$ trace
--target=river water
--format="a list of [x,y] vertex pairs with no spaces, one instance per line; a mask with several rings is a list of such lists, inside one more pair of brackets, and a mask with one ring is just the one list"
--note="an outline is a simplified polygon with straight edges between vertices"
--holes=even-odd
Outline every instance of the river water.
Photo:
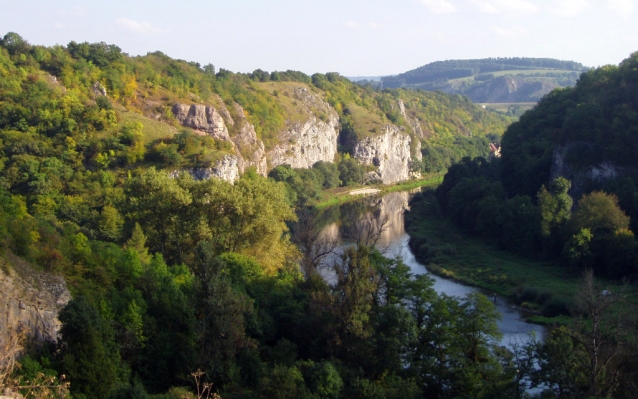
[[[453,296],[461,297],[474,292],[480,292],[486,295],[491,299],[495,298],[495,303],[502,319],[498,322],[499,329],[504,334],[500,344],[510,347],[514,344],[522,344],[528,341],[533,331],[537,340],[544,340],[547,331],[541,326],[525,322],[525,314],[510,305],[505,297],[496,296],[492,293],[431,274],[425,267],[416,260],[408,245],[409,237],[405,230],[404,217],[404,211],[408,208],[409,192],[398,192],[388,194],[382,197],[368,198],[361,203],[341,205],[339,209],[328,210],[322,216],[326,221],[321,233],[339,239],[341,245],[349,245],[347,224],[356,218],[372,224],[381,220],[387,219],[386,229],[381,233],[376,245],[387,257],[400,257],[414,274],[428,274],[434,281],[434,289],[438,292]],[[326,275],[327,280],[331,279],[330,275]]]

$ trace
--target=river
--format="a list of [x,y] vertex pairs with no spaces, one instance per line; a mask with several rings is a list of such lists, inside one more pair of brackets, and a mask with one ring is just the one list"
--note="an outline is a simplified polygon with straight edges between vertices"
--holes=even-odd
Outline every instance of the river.
[[[341,245],[348,245],[347,220],[352,221],[355,217],[368,223],[374,223],[387,218],[387,225],[380,235],[376,246],[389,257],[401,257],[414,274],[428,274],[434,281],[434,289],[438,292],[453,296],[461,297],[474,292],[482,292],[490,298],[494,298],[494,294],[475,287],[468,286],[455,281],[443,278],[429,273],[425,266],[419,263],[415,258],[408,245],[409,237],[405,230],[404,219],[404,211],[408,208],[409,192],[394,192],[381,197],[369,197],[362,203],[348,204],[323,212],[322,216],[325,220],[322,234],[337,238]],[[505,297],[495,296],[495,303],[502,319],[498,322],[499,329],[504,334],[500,344],[510,347],[514,344],[521,344],[527,342],[530,338],[530,333],[534,333],[537,339],[542,341],[546,335],[546,331],[544,327],[526,322],[524,314],[509,303]],[[326,274],[326,279],[331,280],[330,276]]]

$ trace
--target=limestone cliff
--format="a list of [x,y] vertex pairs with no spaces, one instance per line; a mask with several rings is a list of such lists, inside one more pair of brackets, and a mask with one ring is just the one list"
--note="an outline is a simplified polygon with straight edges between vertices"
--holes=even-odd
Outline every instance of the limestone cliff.
[[234,105],[237,121],[232,122],[237,124],[236,134],[231,138],[235,146],[238,162],[239,170],[242,174],[247,167],[255,167],[257,173],[265,176],[267,173],[267,163],[264,143],[258,138],[253,125],[249,123],[245,116],[244,110],[239,104],[235,103]]
[[[243,108],[235,102],[230,113],[221,99],[216,98],[215,105],[195,104],[191,105],[175,104],[172,109],[174,116],[182,125],[217,139],[232,143],[235,156],[226,156],[213,167],[187,170],[196,179],[215,177],[232,182],[249,167],[254,167],[260,175],[266,175],[269,169],[286,163],[294,168],[311,168],[313,164],[319,161],[333,162],[336,154],[339,131],[339,116],[321,95],[302,85],[290,83],[277,86],[283,94],[275,93],[287,113],[286,126],[271,142],[270,148],[266,149],[263,141],[258,138],[254,127],[247,119]],[[419,120],[408,115],[403,103],[400,99],[397,105],[410,126],[413,134],[409,134],[405,129],[392,125],[384,126],[382,134],[359,139],[352,143],[353,155],[361,164],[375,166],[375,170],[368,173],[367,180],[380,180],[387,184],[410,179],[410,161],[421,158],[420,141],[412,137],[426,137]]]
[[311,168],[313,164],[319,161],[333,162],[337,149],[337,131],[338,121],[336,118],[324,122],[313,116],[312,118],[303,123],[298,123],[288,126],[288,129],[280,134],[282,142],[276,145],[274,149],[268,152],[268,156],[272,167],[283,164],[287,164],[295,168]]
[[183,126],[188,127],[196,131],[208,134],[216,139],[231,142],[229,132],[220,112],[214,107],[198,104],[189,105],[181,104],[175,104],[172,109],[174,116]]
[[[0,270],[0,348],[8,343],[11,338],[19,333],[24,332],[28,339],[36,343],[42,343],[46,341],[56,342],[61,325],[57,317],[60,310],[71,300],[71,296],[62,277],[46,273],[33,271],[27,264],[21,264],[18,272],[14,267],[7,265],[4,258]],[[16,259],[16,263],[22,263],[20,259]]]
[[[353,157],[357,159],[362,165],[373,165],[377,167],[376,171],[369,172],[367,176],[368,180],[381,180],[384,184],[388,184],[409,179],[411,177],[410,172],[410,164],[412,160],[412,154],[411,147],[412,137],[396,126],[392,125],[386,125],[384,131],[381,135],[368,137],[357,141],[353,149]],[[414,153],[415,158],[420,159],[420,142],[417,140]]]
[[401,114],[406,120],[409,124],[417,138],[428,138],[432,136],[432,132],[424,132],[424,131],[418,118],[414,117],[410,117],[406,112],[405,106],[402,100],[399,98],[398,103],[399,109]]
[[279,142],[267,154],[271,167],[287,164],[294,168],[311,168],[313,164],[319,161],[332,162],[337,152],[337,139],[339,128],[339,120],[337,112],[317,94],[304,87],[296,87],[292,90],[292,97],[299,108],[297,112],[305,116],[301,121],[288,120],[284,131],[279,134]]
[[[173,114],[182,126],[188,127],[202,134],[206,134],[218,140],[222,140],[232,144],[236,155],[235,164],[240,173],[243,173],[246,167],[254,166],[259,174],[265,175],[268,171],[263,142],[257,138],[254,127],[245,119],[243,107],[235,103],[235,121],[222,101],[218,99],[219,107],[214,107],[210,105],[195,104],[191,105],[175,104],[172,108]],[[228,126],[236,126],[235,133],[231,138]],[[193,173],[203,176],[210,175],[209,171],[205,171]],[[229,175],[227,172],[222,174]]]
[[207,168],[194,168],[178,170],[171,172],[168,176],[175,178],[181,173],[189,173],[195,180],[207,180],[211,178],[217,178],[232,183],[239,178],[238,159],[232,155],[225,155],[222,159],[218,160],[213,167]]

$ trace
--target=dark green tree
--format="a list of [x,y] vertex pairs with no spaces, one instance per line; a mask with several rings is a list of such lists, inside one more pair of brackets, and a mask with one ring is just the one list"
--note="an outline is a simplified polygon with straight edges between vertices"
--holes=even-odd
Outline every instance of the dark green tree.
[[71,392],[74,396],[101,399],[106,399],[111,391],[117,384],[119,378],[120,358],[117,345],[114,340],[113,330],[108,321],[103,318],[94,306],[83,297],[78,297],[70,302],[60,313],[59,318],[62,324],[60,332],[61,338],[59,345],[62,370],[71,383]]

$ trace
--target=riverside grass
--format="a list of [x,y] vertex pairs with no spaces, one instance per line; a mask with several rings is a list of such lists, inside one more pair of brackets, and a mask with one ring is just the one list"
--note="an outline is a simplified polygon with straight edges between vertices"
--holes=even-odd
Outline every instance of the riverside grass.
[[[470,237],[462,233],[446,219],[425,209],[427,204],[417,202],[412,204],[411,211],[405,214],[406,230],[414,240],[424,239],[430,245],[430,251],[437,254],[431,259],[425,259],[418,250],[414,251],[417,259],[427,267],[428,271],[443,277],[453,279],[466,284],[494,291],[513,300],[525,290],[535,291],[541,295],[549,296],[551,300],[561,301],[570,308],[577,293],[581,282],[582,271],[574,270],[556,261],[538,261],[525,258],[485,243],[476,237]],[[634,285],[625,285],[621,282],[605,280],[599,280],[600,285],[614,292],[624,292],[627,302],[638,305],[638,288]],[[572,319],[564,315],[553,317],[533,315],[527,321],[547,325],[562,325],[571,323]],[[534,301],[523,301],[520,306],[532,312],[539,312],[542,308],[542,304]]]
[[349,202],[358,200],[362,196],[355,195],[351,195],[350,192],[358,189],[367,188],[375,188],[381,191],[377,195],[384,195],[392,192],[401,191],[406,191],[422,187],[435,187],[443,181],[443,174],[430,174],[419,179],[415,179],[388,185],[357,185],[324,190],[321,194],[319,199],[310,203],[310,205],[319,210]]

